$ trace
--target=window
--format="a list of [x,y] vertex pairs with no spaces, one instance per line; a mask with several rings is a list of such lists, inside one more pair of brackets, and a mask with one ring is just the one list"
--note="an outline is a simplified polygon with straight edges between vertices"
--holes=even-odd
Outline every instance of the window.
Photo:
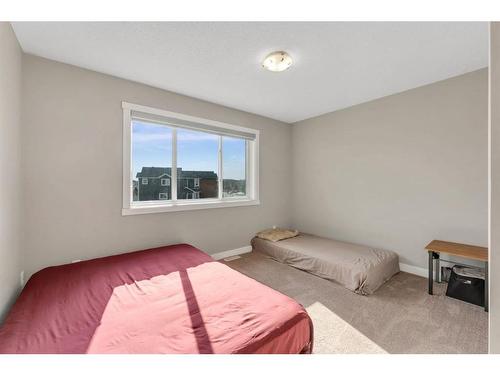
[[177,192],[177,199],[181,200],[188,199],[196,199],[193,194],[193,189],[200,187],[200,179],[204,180],[204,186],[199,198],[213,198],[217,199],[219,196],[219,173],[218,169],[219,157],[219,144],[220,136],[204,132],[185,129],[177,129],[177,167],[179,186]]
[[146,202],[157,201],[161,199],[159,193],[165,193],[171,197],[171,192],[170,187],[164,186],[160,183],[160,179],[170,175],[172,164],[172,139],[173,129],[144,121],[133,119],[129,125],[131,132],[131,153],[133,157],[130,167],[132,173],[130,180],[133,186],[137,187],[137,191],[133,195],[132,202]]
[[223,185],[223,197],[240,197],[246,195],[246,143],[243,139],[228,137],[222,137],[223,167],[224,174]]
[[251,205],[259,204],[258,195],[258,153],[259,131],[250,129],[123,102],[124,123],[123,130],[123,215],[223,207]]

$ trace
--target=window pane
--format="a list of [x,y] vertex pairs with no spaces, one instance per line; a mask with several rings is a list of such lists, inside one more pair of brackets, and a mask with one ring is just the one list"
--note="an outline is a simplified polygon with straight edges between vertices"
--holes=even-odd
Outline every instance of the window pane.
[[132,176],[133,190],[133,201],[146,201],[171,200],[171,184],[170,184],[172,160],[172,129],[166,126],[151,124],[144,122],[136,121],[132,121],[132,164],[133,172]]
[[223,163],[222,172],[223,170],[223,197],[231,197],[246,196],[246,141],[238,138],[223,137],[222,143]]
[[182,129],[177,129],[177,170],[178,176],[177,199],[193,199],[214,198],[218,198],[218,164],[219,136],[207,133]]

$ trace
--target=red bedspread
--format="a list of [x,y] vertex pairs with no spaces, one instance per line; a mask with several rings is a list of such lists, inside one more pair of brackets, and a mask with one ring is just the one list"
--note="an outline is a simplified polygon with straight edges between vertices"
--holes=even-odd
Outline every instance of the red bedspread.
[[295,301],[233,270],[190,245],[181,244],[47,268],[38,272],[30,279],[0,330],[0,353],[296,353],[310,351],[312,343],[312,326],[305,310]]

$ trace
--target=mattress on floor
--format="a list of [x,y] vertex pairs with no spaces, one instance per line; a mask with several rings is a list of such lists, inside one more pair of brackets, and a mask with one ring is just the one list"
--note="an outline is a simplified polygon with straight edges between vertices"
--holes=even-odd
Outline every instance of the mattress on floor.
[[399,261],[398,256],[394,251],[381,250],[359,245],[316,236],[308,234],[300,234],[299,236],[277,242],[273,242],[255,237],[251,240],[253,250],[267,255],[276,260],[326,279],[334,281],[355,292],[364,295],[371,294],[375,291],[395,274],[399,272]]
[[0,330],[0,353],[182,353],[291,353],[310,352],[312,348],[312,323],[305,309],[294,300],[214,260],[210,256],[187,244],[180,244],[46,268],[31,277]]

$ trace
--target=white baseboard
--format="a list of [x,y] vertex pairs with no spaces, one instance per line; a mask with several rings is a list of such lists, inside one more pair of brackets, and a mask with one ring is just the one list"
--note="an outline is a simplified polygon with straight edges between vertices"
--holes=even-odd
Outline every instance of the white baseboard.
[[400,263],[400,269],[401,271],[413,274],[424,277],[428,277],[428,269],[426,268],[419,267],[402,263]]
[[218,260],[226,258],[232,256],[239,255],[251,252],[253,247],[249,245],[239,248],[225,251],[213,254],[209,254],[216,260]]

